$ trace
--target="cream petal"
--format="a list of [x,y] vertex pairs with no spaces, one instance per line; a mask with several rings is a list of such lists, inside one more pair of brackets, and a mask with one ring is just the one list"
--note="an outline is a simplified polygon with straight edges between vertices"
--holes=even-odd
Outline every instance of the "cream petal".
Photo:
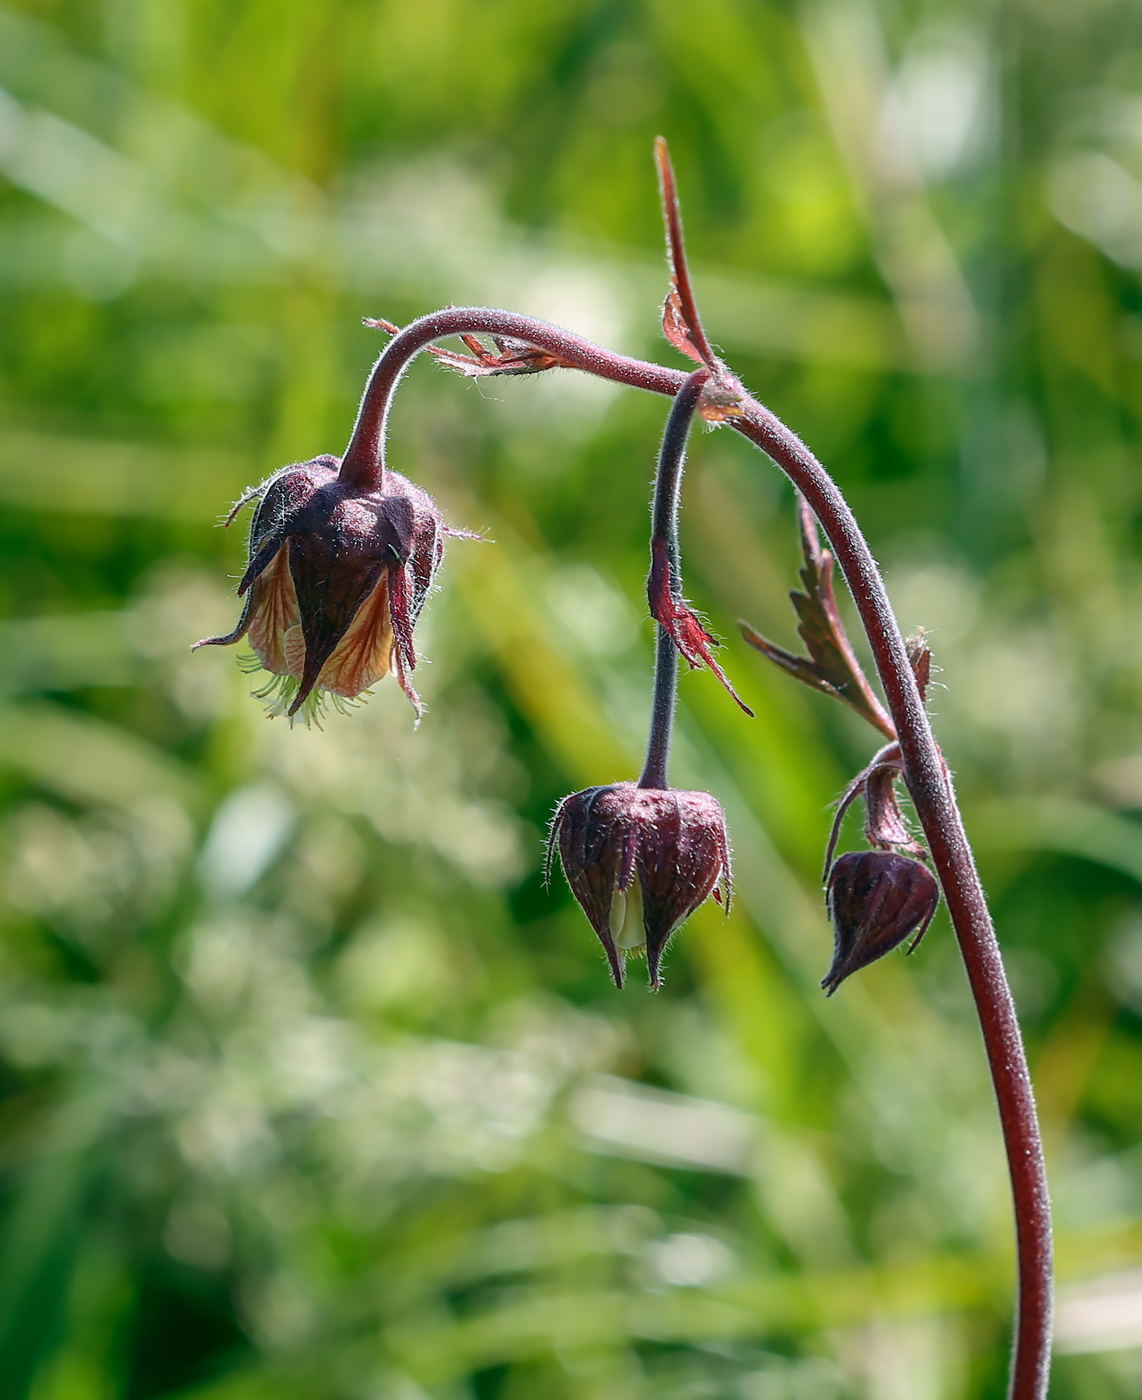
[[641,886],[637,876],[624,892],[616,889],[612,905],[610,924],[616,947],[624,953],[635,953],[645,948],[646,936],[643,921],[643,906]]
[[348,630],[324,665],[317,680],[317,686],[348,698],[357,696],[387,674],[390,669],[394,638],[389,599],[388,576],[386,572],[358,611]]
[[248,638],[264,669],[272,673],[300,676],[300,668],[294,669],[287,650],[286,636],[291,629],[300,625],[300,615],[296,593],[288,565],[288,546],[283,546],[251,586],[252,598]]
[[299,623],[287,629],[284,635],[283,642],[283,649],[286,671],[289,675],[300,678],[303,672],[306,652],[303,630]]

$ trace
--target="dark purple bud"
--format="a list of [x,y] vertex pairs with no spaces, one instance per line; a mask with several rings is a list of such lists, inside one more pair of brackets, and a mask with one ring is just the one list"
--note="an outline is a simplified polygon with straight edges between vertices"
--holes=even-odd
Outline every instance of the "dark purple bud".
[[237,591],[247,598],[241,620],[230,634],[205,639],[196,645],[230,645],[247,635],[261,667],[275,677],[258,695],[275,698],[271,713],[296,714],[311,696],[356,697],[392,670],[420,716],[421,705],[409,677],[416,664],[412,632],[441,559],[446,529],[432,498],[400,475],[387,471],[382,488],[364,494],[340,481],[337,458],[324,456],[283,469],[243,500],[259,499],[250,531],[248,567]]
[[623,987],[626,955],[646,952],[651,988],[661,987],[660,960],[670,936],[712,894],[728,909],[730,897],[730,859],[724,813],[719,803],[707,792],[640,788],[629,782],[585,790],[563,800],[554,816],[548,846],[548,872],[556,845],[568,883],[604,946],[617,987]]
[[830,997],[845,978],[884,956],[915,932],[916,936],[909,952],[915,949],[930,923],[939,902],[939,887],[934,877],[921,862],[894,853],[869,851],[843,855],[835,862],[828,882],[827,901],[835,938],[834,963],[821,983]]

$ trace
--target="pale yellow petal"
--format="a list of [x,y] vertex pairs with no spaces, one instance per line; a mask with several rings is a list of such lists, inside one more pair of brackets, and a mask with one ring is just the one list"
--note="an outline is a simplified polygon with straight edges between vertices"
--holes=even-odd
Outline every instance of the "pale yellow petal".
[[251,621],[248,634],[250,643],[265,669],[275,674],[301,675],[300,665],[295,669],[286,647],[286,635],[291,628],[299,625],[300,617],[296,593],[288,565],[288,546],[283,546],[252,585]]
[[389,672],[393,647],[393,632],[389,601],[388,576],[384,574],[372,592],[359,609],[350,627],[323,667],[317,681],[318,686],[348,698],[356,697]]
[[637,953],[645,947],[646,937],[643,921],[643,907],[641,885],[636,876],[625,891],[616,890],[613,898],[610,919],[610,926],[616,948],[626,953]]
[[306,651],[304,637],[301,625],[299,623],[287,629],[284,635],[283,642],[283,651],[285,662],[286,673],[297,678],[302,676],[304,668]]

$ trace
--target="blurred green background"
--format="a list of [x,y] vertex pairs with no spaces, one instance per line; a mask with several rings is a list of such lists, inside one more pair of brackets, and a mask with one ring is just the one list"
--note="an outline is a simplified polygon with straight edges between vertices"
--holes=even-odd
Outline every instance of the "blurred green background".
[[665,280],[651,143],[671,140],[706,324],[738,372],[830,465],[861,516],[906,628],[927,625],[942,681],[932,705],[994,906],[1039,1088],[1057,1213],[1061,1289],[1056,1400],[1142,1396],[1142,593],[1138,451],[1142,394],[1142,13],[1133,0],[690,0],[418,0],[6,0],[0,8],[0,500],[3,506],[0,941],[0,1390],[6,1400],[980,1400],[1003,1395],[1013,1293],[1010,1206],[990,1088],[957,954],[942,915],[915,959],[889,958],[826,1002],[817,987],[832,951],[818,884],[830,804],[875,743],[847,714],[774,672],[736,638],[739,616],[789,645],[797,557],[791,492],[774,468],[728,431],[694,435],[682,538],[690,594],[729,643],[722,660],[758,718],[742,717],[708,674],[685,678],[673,778],[723,801],[735,844],[738,900],[728,921],[711,905],[674,941],[662,994],[611,988],[596,940],[560,880],[542,888],[543,830],[566,791],[636,775],[648,709],[647,500],[664,403],[566,375],[471,384],[418,361],[396,402],[391,461],[491,543],[454,542],[421,629],[423,726],[389,680],[355,713],[309,732],[265,719],[231,653],[187,648],[233,623],[244,527],[216,528],[232,499],[283,463],[343,448],[379,337],[361,316],[406,320],[448,302],[505,304],[676,365],[657,328]]

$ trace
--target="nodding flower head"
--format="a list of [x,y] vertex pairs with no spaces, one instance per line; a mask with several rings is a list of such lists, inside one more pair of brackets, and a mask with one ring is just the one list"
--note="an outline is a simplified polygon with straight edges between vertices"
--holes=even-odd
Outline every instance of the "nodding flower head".
[[827,900],[835,938],[834,961],[822,983],[829,997],[846,977],[886,955],[912,934],[916,935],[909,952],[919,944],[935,912],[939,901],[939,886],[931,873],[920,861],[892,852],[866,851],[842,855],[834,864],[828,881]]
[[556,845],[569,885],[604,946],[616,986],[623,987],[626,955],[646,953],[651,988],[661,987],[660,959],[671,934],[712,894],[728,908],[731,882],[728,840],[723,809],[710,794],[699,791],[644,789],[627,782],[591,789],[571,795],[560,804],[553,821],[548,846],[548,871]]
[[409,678],[416,664],[412,632],[442,556],[445,526],[430,496],[391,470],[378,490],[363,493],[341,482],[337,458],[322,456],[281,470],[240,502],[230,518],[249,500],[259,500],[250,531],[248,565],[237,592],[246,599],[242,616],[231,634],[204,639],[195,645],[231,645],[247,635],[259,665],[274,678],[257,695],[271,699],[270,713],[313,718],[325,693],[338,702],[358,696],[392,669],[420,717],[422,706]]

